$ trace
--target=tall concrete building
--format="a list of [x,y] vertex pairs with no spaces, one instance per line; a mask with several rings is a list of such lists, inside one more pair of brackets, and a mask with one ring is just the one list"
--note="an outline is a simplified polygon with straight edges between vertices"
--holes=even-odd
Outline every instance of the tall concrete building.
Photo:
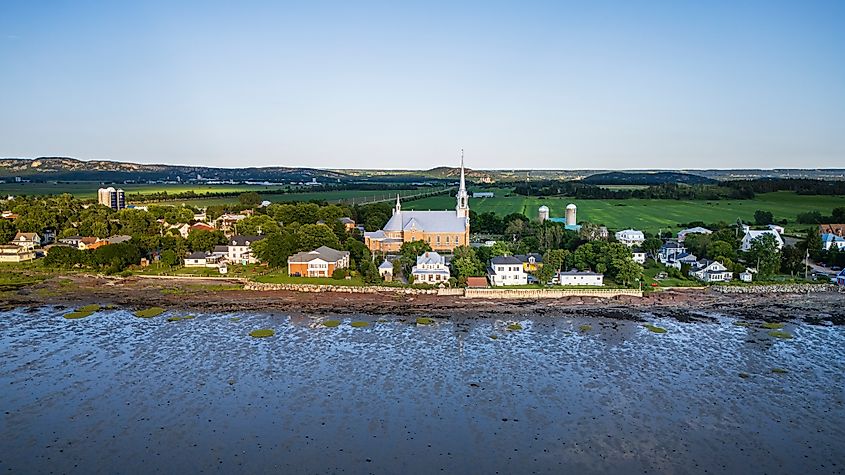
[[116,189],[112,187],[100,188],[98,191],[98,203],[116,210],[124,209],[126,207],[125,202],[125,192],[121,189]]

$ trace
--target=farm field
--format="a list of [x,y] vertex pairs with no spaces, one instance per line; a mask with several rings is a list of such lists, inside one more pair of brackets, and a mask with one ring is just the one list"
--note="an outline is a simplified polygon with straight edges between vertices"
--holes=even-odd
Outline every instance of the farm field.
[[[590,221],[617,230],[631,227],[650,232],[661,230],[679,230],[678,224],[696,221],[708,223],[721,221],[732,222],[739,218],[752,221],[755,210],[763,210],[772,212],[776,220],[785,219],[791,223],[795,222],[798,213],[817,210],[827,215],[835,207],[845,206],[845,196],[814,196],[798,195],[792,192],[779,192],[760,194],[752,200],[693,201],[632,199],[626,200],[576,200],[564,197],[537,198],[514,195],[500,197],[498,192],[495,198],[470,198],[470,208],[477,213],[492,212],[502,216],[512,213],[521,213],[532,219],[536,218],[538,206],[545,205],[550,208],[552,217],[563,217],[565,206],[573,201],[578,207],[578,221]],[[420,210],[452,209],[455,205],[453,196],[444,195],[408,202],[404,208]]]
[[[78,198],[94,199],[98,188],[105,186],[95,182],[69,182],[65,183],[10,183],[0,184],[0,196],[13,195],[44,195],[70,193]],[[191,191],[198,193],[245,192],[255,192],[260,193],[279,190],[282,186],[246,185],[198,185],[188,184],[184,185],[154,184],[127,184],[123,185],[109,185],[124,189],[127,194],[150,194],[166,191],[170,193],[180,193]],[[416,193],[416,188],[406,190],[384,192],[376,190],[344,190],[313,192],[306,191],[294,193],[262,195],[262,198],[274,202],[321,200],[331,201],[355,198],[394,198],[397,192],[404,196]],[[199,198],[168,201],[173,204],[188,204],[196,206],[216,205],[234,203],[238,200],[237,196]]]

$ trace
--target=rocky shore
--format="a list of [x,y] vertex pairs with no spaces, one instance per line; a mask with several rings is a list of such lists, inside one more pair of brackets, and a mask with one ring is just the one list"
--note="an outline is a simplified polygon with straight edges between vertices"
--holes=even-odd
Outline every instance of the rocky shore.
[[232,312],[236,311],[279,312],[308,315],[324,315],[369,314],[402,317],[428,316],[457,319],[483,317],[512,317],[536,315],[559,316],[597,316],[627,320],[644,321],[653,314],[690,322],[711,320],[716,313],[744,319],[772,321],[800,320],[813,324],[845,325],[845,294],[832,289],[809,292],[804,288],[784,289],[774,294],[771,290],[752,292],[727,292],[713,288],[675,289],[649,293],[642,297],[620,296],[609,298],[585,297],[569,297],[557,299],[473,299],[424,293],[369,292],[365,293],[323,292],[317,293],[286,290],[245,290],[243,282],[235,280],[207,279],[161,280],[138,278],[110,278],[90,276],[67,276],[48,280],[41,283],[3,292],[1,308],[49,305],[76,307],[90,303],[109,304],[138,308],[154,306],[208,312]]

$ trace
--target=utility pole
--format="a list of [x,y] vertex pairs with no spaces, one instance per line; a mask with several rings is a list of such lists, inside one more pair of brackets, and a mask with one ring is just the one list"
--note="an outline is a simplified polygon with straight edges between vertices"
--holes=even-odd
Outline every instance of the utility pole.
[[806,249],[805,254],[804,264],[805,272],[805,280],[809,279],[808,278],[808,263],[809,253],[809,249]]

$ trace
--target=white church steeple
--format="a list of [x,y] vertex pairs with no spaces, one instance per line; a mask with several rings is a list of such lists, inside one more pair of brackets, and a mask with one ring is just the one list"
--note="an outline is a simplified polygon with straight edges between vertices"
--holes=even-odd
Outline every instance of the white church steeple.
[[464,164],[463,149],[461,149],[461,159],[460,182],[459,189],[456,196],[457,204],[456,208],[457,216],[460,217],[468,218],[469,216],[468,195],[466,190]]
[[397,194],[396,203],[393,212],[394,216],[397,213],[401,212],[400,194],[398,192]]

